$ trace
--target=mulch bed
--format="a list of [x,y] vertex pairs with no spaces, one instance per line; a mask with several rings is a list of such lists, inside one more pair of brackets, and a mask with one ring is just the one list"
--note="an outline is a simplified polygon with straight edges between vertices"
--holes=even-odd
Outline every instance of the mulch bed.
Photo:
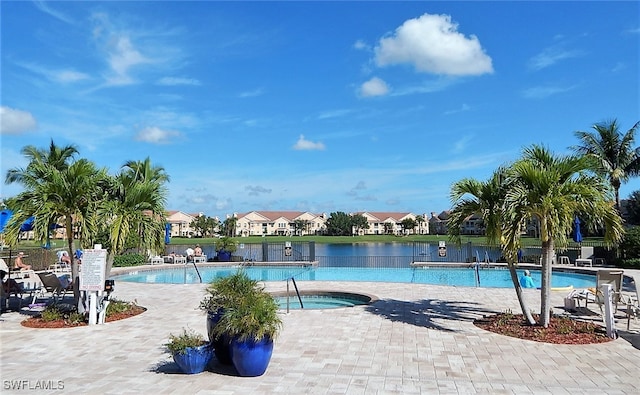
[[[87,326],[87,322],[73,323],[63,319],[51,321],[45,321],[39,317],[31,317],[22,321],[21,325],[25,327],[34,328],[66,328],[82,326]],[[132,305],[130,309],[124,312],[111,314],[106,317],[105,321],[110,322],[129,318],[140,314],[147,310],[146,308],[136,305]]]
[[[477,319],[474,323],[477,327],[496,333],[517,338],[553,344],[587,344],[602,343],[614,340],[606,336],[606,331],[602,326],[589,322],[580,321],[566,317],[552,316],[548,327],[546,328],[536,325],[531,326],[526,323],[523,314],[500,313],[495,315],[486,316],[481,319]],[[537,322],[539,317],[534,314],[534,318]]]

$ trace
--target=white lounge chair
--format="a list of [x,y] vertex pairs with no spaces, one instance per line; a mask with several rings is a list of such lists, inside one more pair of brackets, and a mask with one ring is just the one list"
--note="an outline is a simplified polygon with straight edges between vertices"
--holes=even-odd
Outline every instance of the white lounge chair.
[[581,247],[581,250],[580,257],[575,260],[575,266],[593,266],[594,254],[594,248],[592,247]]
[[600,288],[603,285],[611,285],[613,296],[614,311],[617,311],[618,305],[621,301],[622,290],[623,270],[599,270],[596,274],[596,288],[591,288],[573,293],[572,297],[576,300],[577,305],[579,306],[581,301],[585,301],[585,308],[588,307],[588,302],[597,303],[602,314],[603,305],[605,301]]

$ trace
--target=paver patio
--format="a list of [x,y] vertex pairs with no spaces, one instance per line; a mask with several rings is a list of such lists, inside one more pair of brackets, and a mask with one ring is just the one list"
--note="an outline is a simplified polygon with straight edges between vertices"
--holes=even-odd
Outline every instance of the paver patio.
[[[263,394],[272,393],[295,394],[473,394],[477,393],[528,394],[637,394],[640,390],[640,324],[633,320],[630,331],[626,331],[626,319],[616,320],[620,338],[607,343],[588,345],[554,345],[522,340],[494,334],[475,327],[472,320],[483,315],[510,310],[516,313],[520,310],[513,289],[451,287],[416,284],[354,282],[298,282],[299,288],[359,292],[377,296],[379,300],[372,305],[328,310],[295,310],[283,316],[284,327],[276,343],[272,360],[265,375],[255,378],[236,377],[232,368],[213,363],[210,371],[195,375],[180,374],[163,347],[170,333],[176,333],[187,326],[206,334],[205,314],[197,309],[206,285],[145,284],[117,282],[114,297],[123,300],[135,300],[149,310],[139,316],[102,325],[64,329],[31,329],[19,325],[26,315],[15,312],[2,314],[0,321],[2,393],[137,394]],[[525,296],[531,309],[539,310],[539,290],[526,289]],[[551,299],[554,309],[561,310],[566,292],[554,292]],[[285,282],[268,282],[267,289],[285,290]]]

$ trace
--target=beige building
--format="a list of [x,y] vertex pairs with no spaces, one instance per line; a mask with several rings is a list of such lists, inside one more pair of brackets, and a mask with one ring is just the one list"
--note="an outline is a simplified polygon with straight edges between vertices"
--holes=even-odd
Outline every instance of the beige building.
[[237,217],[236,226],[236,236],[259,236],[282,235],[288,236],[295,235],[306,235],[323,233],[325,229],[326,214],[314,214],[309,212],[291,211],[252,211],[244,214],[233,214]]
[[[418,223],[417,219],[418,215],[408,212],[358,212],[354,215],[361,215],[365,217],[369,225],[369,229],[354,229],[352,233],[359,235],[378,235],[389,234],[398,235],[421,234],[429,234],[429,223],[424,215],[422,215],[422,221]],[[412,219],[417,225],[411,229],[405,229],[401,223],[406,219]]]
[[429,225],[429,230],[430,230],[429,234],[437,234],[435,235],[446,234],[448,231],[447,221],[449,218],[449,211],[442,211],[439,215],[434,212],[431,213],[431,217],[428,219]]
[[179,211],[172,210],[166,212],[166,221],[170,224],[171,228],[171,237],[187,237],[198,236],[197,232],[192,229],[191,226],[192,221],[199,217],[205,215],[202,213],[190,214]]

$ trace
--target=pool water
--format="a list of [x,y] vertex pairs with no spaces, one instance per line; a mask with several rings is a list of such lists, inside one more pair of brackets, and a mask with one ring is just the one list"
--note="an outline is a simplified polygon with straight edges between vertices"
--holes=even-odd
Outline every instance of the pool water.
[[[250,278],[261,281],[284,281],[292,277],[297,281],[357,281],[430,284],[467,287],[512,288],[513,284],[507,268],[482,268],[478,271],[479,277],[479,285],[474,268],[458,267],[367,268],[341,267],[268,267],[252,266],[242,268]],[[113,277],[118,281],[124,281],[144,283],[173,283],[177,284],[192,283],[199,283],[201,277],[203,283],[208,283],[217,278],[225,277],[237,271],[240,267],[198,267],[199,276],[193,266],[179,266],[181,267],[135,271]],[[567,287],[582,288],[594,287],[596,283],[594,275],[560,271],[555,271],[552,275],[551,285],[554,289]],[[540,287],[540,271],[530,270],[535,284]],[[523,270],[518,270],[518,276],[522,275]]]
[[[301,295],[302,308],[298,296],[294,294],[289,297],[289,309],[327,309],[349,307],[366,304],[367,302],[361,299],[349,297],[344,295],[335,296],[333,295]],[[281,310],[287,308],[287,296],[277,296],[275,298]]]

